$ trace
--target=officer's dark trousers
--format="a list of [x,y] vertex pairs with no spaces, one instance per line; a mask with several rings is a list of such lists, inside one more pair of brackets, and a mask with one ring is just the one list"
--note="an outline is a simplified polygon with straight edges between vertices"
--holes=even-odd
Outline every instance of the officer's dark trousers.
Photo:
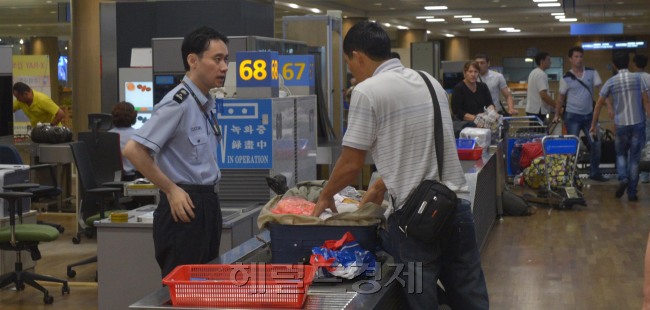
[[195,218],[188,223],[180,222],[174,222],[167,197],[164,193],[160,192],[160,202],[154,214],[153,231],[155,254],[156,259],[160,267],[163,278],[179,265],[190,264],[205,264],[218,257],[222,225],[222,216],[218,196],[214,191],[213,186],[197,185],[183,185],[178,185],[187,192],[195,207],[194,211]]

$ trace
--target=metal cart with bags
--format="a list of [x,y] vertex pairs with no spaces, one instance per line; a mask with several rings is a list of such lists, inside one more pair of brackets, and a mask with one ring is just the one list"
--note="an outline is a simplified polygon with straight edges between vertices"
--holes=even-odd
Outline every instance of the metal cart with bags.
[[587,205],[583,196],[576,183],[577,164],[580,142],[577,136],[570,135],[553,135],[542,138],[542,145],[544,153],[544,167],[546,179],[547,199],[549,206],[557,206],[562,209],[569,208],[576,204]]
[[518,145],[538,139],[543,138],[547,133],[547,127],[540,119],[535,116],[523,116],[521,117],[504,117],[501,127],[500,126],[501,135],[504,141],[503,147],[505,147],[506,166],[506,170],[508,178],[511,178],[520,172],[516,167],[519,160],[516,153],[513,157],[513,151]]

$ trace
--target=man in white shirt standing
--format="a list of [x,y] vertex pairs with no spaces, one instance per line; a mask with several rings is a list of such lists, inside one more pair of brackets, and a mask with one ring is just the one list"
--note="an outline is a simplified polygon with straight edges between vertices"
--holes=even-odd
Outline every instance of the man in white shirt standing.
[[[488,55],[484,53],[480,53],[475,56],[475,60],[478,64],[480,73],[479,78],[479,82],[485,83],[487,85],[491,95],[492,101],[498,112],[507,115],[515,115],[519,112],[514,107],[514,102],[504,77],[501,73],[489,69],[490,65],[490,61]],[[500,99],[500,93],[505,98],[507,105],[507,109],[502,103]]]
[[[534,61],[537,66],[528,76],[527,95],[526,114],[530,116],[537,116],[540,120],[544,121],[548,113],[550,113],[552,107],[555,107],[555,103],[548,92],[549,88],[548,77],[545,70],[551,67],[551,58],[548,52],[540,52],[535,55]],[[559,119],[559,112],[556,108],[554,122]]]
[[560,111],[560,107],[564,105],[564,122],[567,130],[567,134],[572,135],[579,136],[582,130],[590,145],[590,171],[589,178],[596,181],[603,182],[609,180],[600,173],[601,142],[588,133],[592,122],[595,103],[593,97],[594,90],[602,85],[602,81],[598,73],[595,69],[583,66],[583,61],[584,49],[579,46],[574,46],[569,49],[568,54],[571,69],[565,73],[559,84],[559,94],[556,104],[556,109]]

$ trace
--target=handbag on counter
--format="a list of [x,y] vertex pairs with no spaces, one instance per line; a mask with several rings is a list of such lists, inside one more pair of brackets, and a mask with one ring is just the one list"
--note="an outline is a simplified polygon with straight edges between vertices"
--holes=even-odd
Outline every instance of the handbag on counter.
[[[398,221],[399,228],[408,237],[412,236],[421,241],[427,243],[434,242],[442,229],[449,220],[458,203],[458,199],[454,191],[438,181],[434,180],[423,180],[408,197],[404,205],[401,209],[402,213]],[[435,91],[428,78],[422,72],[418,72],[424,80],[431,94],[434,108],[434,134],[438,168],[440,179],[442,179],[444,148],[443,130],[441,114],[438,100]]]

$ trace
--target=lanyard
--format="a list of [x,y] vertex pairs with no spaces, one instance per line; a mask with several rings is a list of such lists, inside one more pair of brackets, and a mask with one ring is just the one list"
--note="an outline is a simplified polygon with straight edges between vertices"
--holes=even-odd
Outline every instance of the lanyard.
[[183,84],[188,90],[206,119],[211,126],[216,137],[218,140],[221,136],[221,131],[216,118],[213,111],[210,111],[210,115],[208,115],[208,114],[198,98],[189,86],[190,85],[187,85],[185,81],[181,81]]

